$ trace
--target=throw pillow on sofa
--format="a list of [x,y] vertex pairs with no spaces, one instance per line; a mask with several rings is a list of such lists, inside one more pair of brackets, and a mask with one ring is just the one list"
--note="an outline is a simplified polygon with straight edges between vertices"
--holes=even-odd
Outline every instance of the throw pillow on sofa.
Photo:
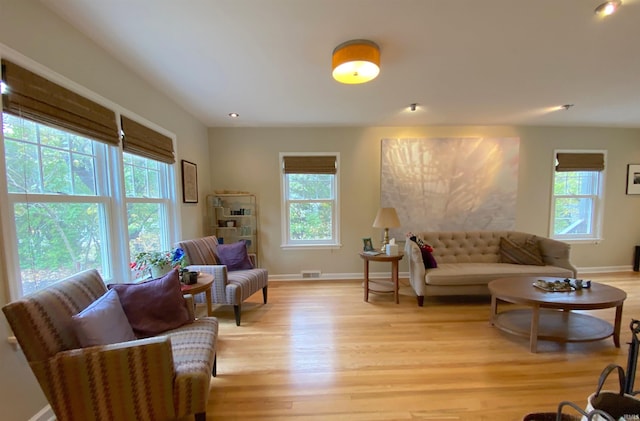
[[536,236],[531,236],[524,241],[524,243],[520,244],[512,240],[505,237],[500,237],[500,242],[499,249],[501,261],[503,263],[544,266],[545,264],[542,257]]
[[114,290],[109,290],[82,311],[72,317],[73,327],[79,342],[82,347],[86,347],[124,342],[137,339],[135,335],[120,302],[117,292]]
[[246,270],[253,269],[253,265],[250,260],[248,254],[245,239],[237,242],[229,244],[218,244],[217,250],[218,258],[221,264],[226,265],[228,271]]
[[124,311],[137,337],[149,337],[181,326],[191,321],[185,300],[182,293],[178,270],[174,268],[163,277],[141,283],[113,284],[108,285],[109,289],[116,290],[120,299]]
[[409,239],[417,244],[420,249],[425,269],[437,268],[437,263],[432,253],[433,251],[433,247],[422,240],[418,238],[409,232],[408,237]]

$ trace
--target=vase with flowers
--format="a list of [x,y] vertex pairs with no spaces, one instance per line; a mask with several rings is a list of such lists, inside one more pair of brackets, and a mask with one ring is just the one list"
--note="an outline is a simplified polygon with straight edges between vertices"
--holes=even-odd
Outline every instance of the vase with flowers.
[[187,264],[186,257],[182,248],[176,248],[169,251],[147,251],[136,254],[135,259],[130,265],[131,269],[144,274],[149,273],[151,277],[155,279],[167,273],[172,269],[178,267],[181,271]]

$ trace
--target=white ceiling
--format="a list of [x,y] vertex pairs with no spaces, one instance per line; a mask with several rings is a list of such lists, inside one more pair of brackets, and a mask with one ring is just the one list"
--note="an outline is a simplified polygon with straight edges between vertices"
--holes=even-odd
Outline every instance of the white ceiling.
[[[102,0],[40,0],[134,71],[211,127],[320,126],[510,125],[547,125],[640,127],[640,0],[625,0],[618,13],[603,19],[593,14],[598,0]],[[381,48],[381,73],[374,81],[361,85],[341,85],[331,78],[331,53],[338,44],[358,37],[375,41]],[[575,104],[569,111],[549,111],[566,103]],[[406,111],[410,103],[418,103],[417,112]],[[240,113],[238,120],[227,117],[230,111]]]

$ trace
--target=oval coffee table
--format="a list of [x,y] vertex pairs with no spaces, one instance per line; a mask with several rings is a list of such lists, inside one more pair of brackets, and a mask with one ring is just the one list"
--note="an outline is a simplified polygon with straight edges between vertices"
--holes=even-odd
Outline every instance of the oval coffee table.
[[[544,340],[563,342],[579,342],[596,341],[612,336],[616,347],[620,348],[620,332],[623,303],[627,296],[624,291],[614,287],[592,282],[590,288],[566,292],[553,292],[542,290],[532,285],[537,280],[554,281],[561,278],[539,277],[512,277],[496,279],[488,283],[488,287],[491,293],[491,324],[504,331],[516,335],[530,338],[530,352],[537,352],[537,340]],[[603,309],[616,307],[614,326],[604,320],[585,314],[572,312],[572,310],[588,310]],[[531,309],[519,309],[509,310],[498,313],[498,301],[529,306]]]

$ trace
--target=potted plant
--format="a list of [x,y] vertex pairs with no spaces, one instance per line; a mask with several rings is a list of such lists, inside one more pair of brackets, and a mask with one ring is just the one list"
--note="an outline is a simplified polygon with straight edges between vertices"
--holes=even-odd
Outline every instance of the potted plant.
[[160,277],[168,272],[175,267],[179,267],[180,270],[187,265],[186,258],[184,251],[180,248],[176,248],[169,251],[147,251],[138,253],[135,257],[135,259],[130,265],[131,269],[144,273],[148,270],[151,277],[156,278]]

